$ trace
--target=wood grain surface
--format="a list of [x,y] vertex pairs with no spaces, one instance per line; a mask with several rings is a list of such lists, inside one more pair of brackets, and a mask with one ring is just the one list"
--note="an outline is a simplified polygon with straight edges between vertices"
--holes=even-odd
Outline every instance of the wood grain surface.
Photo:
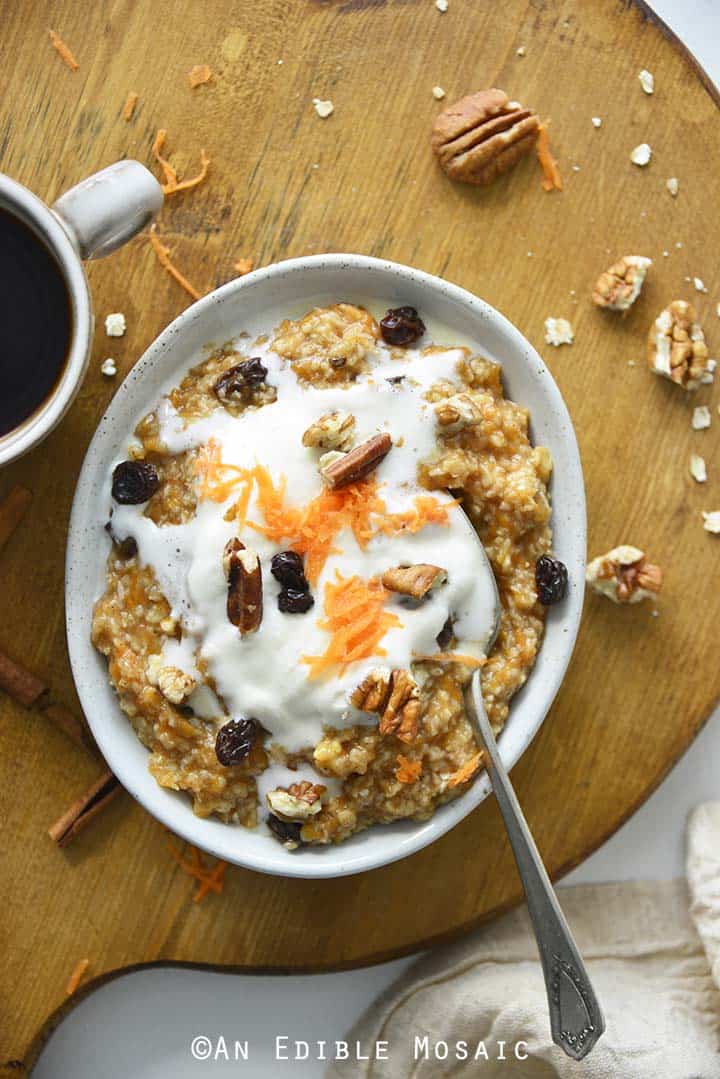
[[[517,324],[548,361],[576,422],[587,482],[591,555],[623,541],[638,544],[666,569],[666,582],[657,618],[649,604],[623,610],[589,597],[573,662],[554,709],[512,776],[543,855],[555,877],[577,864],[637,808],[696,734],[720,692],[716,639],[720,596],[715,586],[720,540],[702,531],[701,509],[720,509],[719,423],[712,386],[691,399],[644,369],[647,326],[666,303],[681,296],[696,301],[713,350],[718,344],[720,218],[710,200],[720,128],[717,102],[681,48],[635,5],[607,0],[507,0],[502,5],[453,0],[442,15],[431,0],[203,0],[116,0],[8,4],[0,28],[5,64],[0,109],[0,168],[50,200],[91,171],[127,155],[149,164],[156,129],[167,128],[167,149],[182,175],[195,172],[203,146],[213,160],[207,183],[167,202],[158,226],[182,269],[201,292],[229,279],[239,256],[261,264],[305,253],[351,251],[388,257],[445,276],[484,297]],[[76,960],[89,956],[91,977],[130,963],[166,959],[295,969],[341,967],[388,957],[447,938],[519,900],[519,883],[493,800],[430,848],[379,871],[335,881],[284,880],[229,868],[224,893],[193,904],[191,883],[170,858],[164,829],[123,795],[63,852],[47,839],[47,827],[94,779],[101,767],[37,715],[0,700],[0,806],[4,830],[0,899],[3,956],[0,1062],[20,1057],[37,1025],[59,1001]],[[118,253],[87,268],[98,318],[89,373],[72,411],[44,445],[0,474],[0,497],[18,482],[34,492],[29,514],[0,557],[0,647],[46,679],[60,698],[77,709],[64,639],[63,562],[69,507],[85,448],[118,383],[101,377],[100,362],[113,355],[122,376],[189,299],[161,269],[143,236]],[[498,85],[548,118],[566,186],[562,193],[545,194],[532,157],[487,191],[452,185],[428,153],[436,84],[446,88],[447,102],[475,88]],[[640,301],[625,320],[599,312],[588,300],[592,281],[616,256],[646,254],[655,261]],[[575,345],[553,350],[543,342],[543,320],[550,314],[573,320]],[[49,45],[49,26],[64,36],[81,66],[72,74]],[[692,403],[711,403],[714,427],[701,433],[690,428]],[[103,316],[119,309],[127,315],[126,337],[106,339]],[[697,486],[687,472],[691,451],[705,455],[711,480]],[[213,82],[191,91],[186,75],[200,62],[212,66]],[[630,150],[646,140],[654,150],[648,169],[631,165]],[[655,73],[655,95],[643,94],[636,75],[643,66]],[[313,97],[333,99],[335,113],[322,121],[312,108]],[[132,122],[120,115],[129,90],[140,94]],[[695,294],[688,277],[703,277],[710,294]],[[664,188],[673,174],[681,181],[676,200]]]

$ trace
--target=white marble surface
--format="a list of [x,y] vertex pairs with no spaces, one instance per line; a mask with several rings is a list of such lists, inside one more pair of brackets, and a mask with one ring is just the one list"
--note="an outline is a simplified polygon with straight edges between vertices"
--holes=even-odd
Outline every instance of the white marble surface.
[[[321,1075],[325,1065],[320,1061],[277,1063],[273,1058],[273,1038],[279,1033],[309,1041],[340,1038],[364,1007],[413,961],[407,959],[352,973],[301,978],[252,977],[169,970],[128,976],[90,997],[56,1035],[35,1079],[53,1079],[60,1075],[73,1075],[75,1079],[135,1077],[141,1079],[242,1073],[247,1079],[286,1072],[304,1079]],[[685,820],[689,810],[700,801],[720,797],[720,709],[651,799],[614,837],[563,882],[572,883],[640,878],[660,879],[683,874]],[[689,46],[716,83],[720,83],[720,3],[716,0],[656,0],[653,7]],[[239,1065],[219,1058],[215,1064],[193,1061],[185,1018],[191,1005],[196,1015],[194,1034],[208,1034],[217,1053],[217,1036],[251,1040],[250,1060]]]

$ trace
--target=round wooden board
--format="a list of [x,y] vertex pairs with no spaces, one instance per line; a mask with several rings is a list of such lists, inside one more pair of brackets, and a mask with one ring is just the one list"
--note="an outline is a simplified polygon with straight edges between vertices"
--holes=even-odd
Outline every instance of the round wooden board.
[[[0,104],[0,168],[51,199],[90,171],[126,155],[148,162],[156,129],[167,128],[169,153],[185,173],[194,172],[203,146],[213,161],[207,183],[168,202],[158,227],[195,286],[206,290],[233,276],[232,264],[243,255],[260,264],[311,252],[355,251],[388,257],[445,276],[486,298],[521,328],[549,362],[576,422],[587,480],[591,554],[627,540],[649,550],[667,574],[658,618],[648,604],[626,610],[590,597],[572,665],[556,705],[512,777],[551,874],[559,876],[587,856],[637,808],[696,734],[720,692],[715,640],[720,594],[707,586],[717,565],[718,540],[703,531],[700,510],[719,508],[717,414],[710,432],[691,431],[691,407],[716,396],[706,387],[692,400],[644,369],[646,329],[662,307],[677,296],[696,300],[713,348],[718,339],[714,290],[720,223],[707,200],[720,125],[715,93],[678,44],[636,5],[621,2],[514,0],[498,5],[452,0],[445,15],[429,0],[245,0],[241,4],[122,0],[112,5],[16,5],[3,20],[4,53],[13,58]],[[14,1017],[0,1059],[20,1055],[33,1029],[58,1001],[75,961],[87,954],[94,975],[131,963],[166,959],[289,969],[327,969],[372,962],[445,940],[518,901],[520,893],[512,858],[493,799],[431,848],[384,869],[349,879],[303,882],[229,869],[224,893],[195,905],[190,882],[170,860],[167,835],[141,808],[123,796],[64,853],[47,840],[46,827],[93,778],[99,767],[43,721],[3,700],[0,732],[5,855],[0,894],[6,932],[2,1011]],[[58,695],[77,707],[65,650],[62,594],[65,530],[76,476],[91,434],[116,385],[100,376],[100,361],[113,354],[122,374],[187,300],[142,239],[88,270],[99,319],[89,374],[73,410],[46,444],[0,476],[0,495],[20,481],[35,493],[32,510],[0,559],[3,612],[0,647],[46,677]],[[438,83],[450,101],[473,88],[499,85],[552,120],[552,140],[566,182],[563,193],[544,194],[534,158],[486,191],[450,184],[436,167],[427,145]],[[595,310],[588,292],[599,271],[627,252],[648,255],[655,261],[641,299],[626,320]],[[573,320],[576,344],[555,350],[544,345],[543,320],[552,314]],[[81,70],[72,75],[49,46],[47,26],[56,28],[76,52]],[[105,338],[102,318],[114,309],[126,312],[129,332],[120,340]],[[710,483],[696,486],[687,471],[692,450],[707,457]],[[206,61],[216,73],[212,84],[190,91],[186,72]],[[630,150],[646,140],[654,150],[648,169],[630,164]],[[312,109],[312,97],[332,98],[336,112],[324,121]],[[643,94],[636,75],[643,66],[655,73],[655,95]],[[132,123],[120,117],[129,90],[141,95]],[[705,276],[711,294],[695,296],[687,278]],[[680,194],[672,200],[664,183],[679,176]]]

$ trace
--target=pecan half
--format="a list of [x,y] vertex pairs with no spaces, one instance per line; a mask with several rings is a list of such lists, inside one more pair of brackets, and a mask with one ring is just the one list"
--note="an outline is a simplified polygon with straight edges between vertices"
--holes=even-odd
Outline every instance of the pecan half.
[[630,255],[622,258],[601,274],[592,291],[593,302],[599,307],[611,310],[627,311],[639,296],[648,269],[652,263],[651,259],[642,256]]
[[350,413],[340,410],[325,413],[309,426],[302,436],[302,445],[308,447],[315,447],[325,450],[345,451],[349,450],[354,439],[355,417]]
[[648,338],[648,365],[651,370],[688,390],[694,390],[700,385],[709,369],[708,351],[702,328],[698,322],[694,307],[686,301],[676,300],[664,309],[652,325]]
[[372,671],[352,693],[350,700],[355,707],[366,712],[376,712],[379,716],[379,731],[381,735],[393,734],[401,741],[409,743],[415,739],[420,710],[419,690],[417,684],[410,673],[403,669],[395,669],[388,673],[381,670]]
[[261,624],[263,611],[262,574],[259,558],[255,552],[246,548],[238,538],[233,537],[226,544],[223,555],[223,568],[228,585],[227,608],[228,620],[244,634],[256,631]]
[[440,436],[450,436],[458,433],[468,427],[480,424],[483,418],[482,411],[472,396],[466,393],[460,393],[443,400],[436,404],[434,410]]
[[499,175],[511,169],[522,156],[532,150],[538,137],[539,117],[515,101],[509,101],[507,94],[497,88],[477,92],[462,98],[441,112],[435,120],[432,133],[431,146],[443,169],[451,179],[477,185],[488,185]]
[[586,580],[593,590],[619,604],[633,604],[659,592],[662,584],[662,572],[660,567],[647,561],[643,551],[631,545],[622,545],[592,560],[587,567]]
[[419,599],[423,598],[433,589],[439,587],[447,581],[447,570],[430,564],[416,564],[408,566],[397,566],[385,571],[382,576],[382,584],[387,590]]
[[386,432],[372,437],[341,457],[320,463],[320,471],[325,482],[329,487],[336,489],[364,479],[368,475],[381,463],[392,447],[392,439]]

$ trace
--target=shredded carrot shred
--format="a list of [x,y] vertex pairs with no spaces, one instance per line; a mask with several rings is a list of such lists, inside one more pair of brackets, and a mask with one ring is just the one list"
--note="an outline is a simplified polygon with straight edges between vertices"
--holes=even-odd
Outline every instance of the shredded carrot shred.
[[397,781],[404,784],[415,783],[422,773],[422,763],[418,760],[413,761],[400,754],[397,757],[397,767],[395,771],[395,777]]
[[[429,524],[448,525],[448,511],[456,502],[442,503],[428,494],[415,497],[413,508],[400,514],[387,514],[376,480],[372,478],[335,490],[325,489],[303,507],[288,506],[285,501],[286,479],[281,479],[276,486],[267,468],[257,464],[249,470],[222,462],[220,445],[212,437],[200,451],[195,462],[199,498],[223,503],[239,487],[239,497],[225,518],[236,520],[238,528],[250,527],[275,543],[282,542],[305,558],[305,572],[311,583],[316,582],[329,556],[339,551],[333,544],[339,532],[350,528],[361,550],[378,531],[392,536],[405,531],[416,533]],[[265,523],[247,520],[247,511],[252,488]]]
[[152,224],[149,234],[150,243],[161,265],[194,300],[200,299],[202,294],[197,290],[177,268],[173,263],[170,256],[170,248],[164,244],[162,242],[157,234],[156,226]]
[[206,63],[199,65],[195,65],[191,70],[188,75],[190,87],[194,89],[209,82],[213,76],[212,70]]
[[536,149],[538,160],[541,166],[543,174],[542,185],[545,191],[562,190],[563,185],[557,162],[550,151],[548,129],[546,124],[540,123]]
[[88,968],[90,962],[88,958],[83,958],[78,961],[71,974],[66,986],[66,995],[71,996],[77,991]]
[[139,99],[138,93],[134,91],[130,91],[127,96],[122,112],[124,120],[129,122],[132,119],[136,105]]
[[224,885],[224,875],[228,864],[223,860],[218,860],[213,868],[207,867],[203,858],[197,848],[189,844],[190,861],[186,860],[173,844],[168,844],[171,855],[183,871],[198,882],[198,886],[192,898],[194,902],[200,902],[211,891],[218,894],[222,893]]
[[453,788],[464,783],[469,781],[478,772],[483,756],[483,752],[479,751],[451,776],[448,782],[448,787]]
[[413,659],[418,662],[427,661],[442,663],[456,663],[465,665],[474,668],[482,668],[487,660],[478,658],[465,654],[453,652],[438,652],[429,654],[413,653]]
[[324,608],[325,618],[318,620],[318,626],[328,631],[331,637],[325,652],[319,656],[302,656],[301,661],[309,666],[308,678],[315,679],[331,668],[339,666],[341,675],[352,662],[375,656],[384,656],[387,652],[380,647],[380,641],[390,628],[403,626],[397,615],[384,609],[388,593],[376,577],[366,581],[358,576],[344,578],[336,570],[335,581],[328,581],[325,586]]
[[159,129],[152,147],[152,152],[163,172],[164,182],[162,188],[165,195],[170,195],[193,188],[202,182],[206,178],[210,161],[204,149],[200,150],[201,162],[200,171],[193,177],[182,181],[178,180],[177,172],[168,160],[162,155],[167,135],[166,129]]
[[63,61],[70,70],[75,72],[79,69],[79,65],[69,47],[55,31],[51,29],[49,35],[53,46]]
[[249,258],[239,258],[233,265],[233,269],[237,272],[238,276],[243,276],[253,270],[254,264],[253,260]]

